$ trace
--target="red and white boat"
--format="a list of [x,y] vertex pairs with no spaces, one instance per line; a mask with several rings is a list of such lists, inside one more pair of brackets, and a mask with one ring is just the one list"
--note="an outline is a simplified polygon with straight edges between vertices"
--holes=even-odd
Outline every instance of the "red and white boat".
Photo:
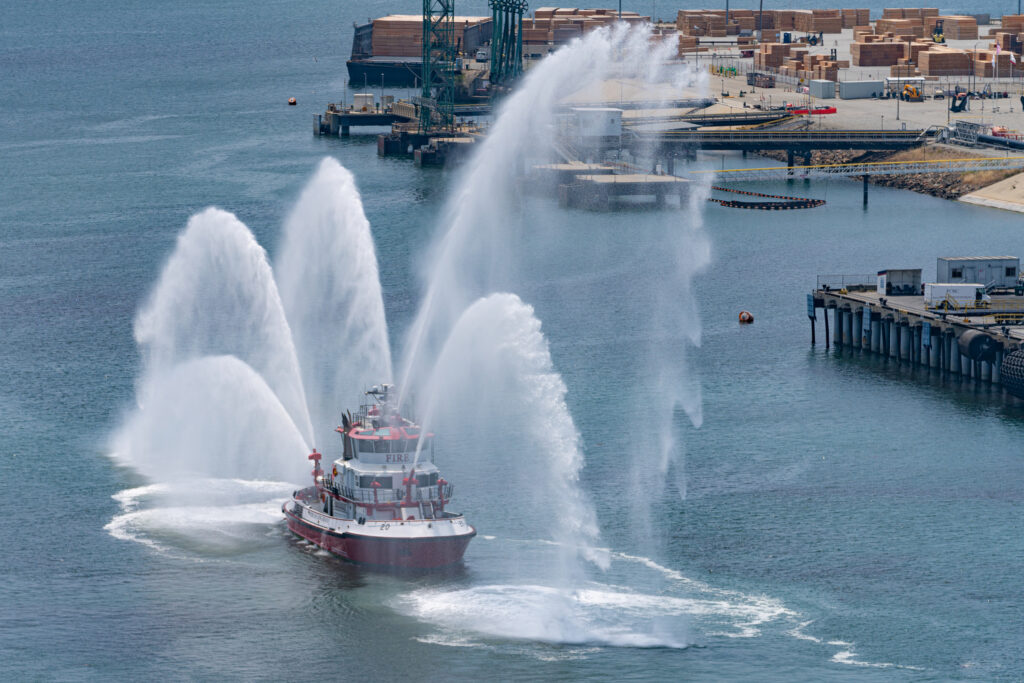
[[374,403],[361,406],[357,414],[342,415],[343,426],[336,428],[343,440],[343,457],[333,462],[330,472],[324,472],[320,467],[321,454],[314,450],[309,459],[314,461],[313,486],[296,491],[282,507],[290,530],[333,554],[358,563],[395,568],[424,569],[439,568],[459,562],[476,531],[462,515],[446,509],[452,495],[452,485],[443,479],[433,461],[433,434],[423,433],[418,425],[402,416],[389,400],[394,387],[384,384],[365,392],[374,399]]

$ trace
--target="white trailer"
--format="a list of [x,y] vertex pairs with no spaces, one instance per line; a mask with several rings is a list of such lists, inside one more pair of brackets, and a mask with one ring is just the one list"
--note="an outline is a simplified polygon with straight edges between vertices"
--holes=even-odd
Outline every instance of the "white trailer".
[[620,143],[622,131],[623,110],[618,108],[579,107],[572,110],[576,132],[577,141],[584,145]]
[[877,272],[877,293],[881,296],[900,296],[917,295],[921,294],[922,274],[922,269],[889,269]]
[[983,256],[979,257],[941,257],[937,259],[936,280],[940,282],[955,283],[965,283],[980,282],[989,287],[1011,288],[1016,285],[1020,271],[1020,258],[1015,256]]
[[991,300],[984,285],[977,283],[924,283],[924,299],[925,307],[929,309],[956,310],[961,310],[969,308],[990,308]]

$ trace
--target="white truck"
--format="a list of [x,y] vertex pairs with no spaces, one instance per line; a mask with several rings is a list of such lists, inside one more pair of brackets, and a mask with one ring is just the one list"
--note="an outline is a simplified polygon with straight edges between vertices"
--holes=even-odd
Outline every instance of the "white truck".
[[989,308],[991,304],[991,298],[987,293],[984,285],[976,283],[924,283],[924,299],[925,307],[929,309],[954,310],[962,310],[968,308]]

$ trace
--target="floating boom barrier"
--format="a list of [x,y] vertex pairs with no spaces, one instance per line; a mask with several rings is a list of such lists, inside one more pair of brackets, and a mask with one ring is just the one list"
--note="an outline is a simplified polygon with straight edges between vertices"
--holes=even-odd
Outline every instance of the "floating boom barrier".
[[711,186],[713,190],[781,201],[745,201],[709,198],[708,201],[715,202],[724,207],[731,208],[762,210],[788,210],[816,208],[825,204],[825,200],[820,199],[793,197],[760,193],[726,188],[719,186]]

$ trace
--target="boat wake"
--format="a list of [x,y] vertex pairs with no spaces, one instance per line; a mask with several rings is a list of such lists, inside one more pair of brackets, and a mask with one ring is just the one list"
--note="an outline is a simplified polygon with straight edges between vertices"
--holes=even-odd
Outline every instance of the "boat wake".
[[[775,597],[718,587],[642,556],[610,551],[611,565],[598,581],[585,582],[573,590],[532,583],[497,582],[465,588],[424,587],[394,599],[393,608],[428,625],[432,630],[416,638],[419,642],[450,647],[474,647],[532,656],[542,660],[584,659],[609,647],[682,649],[711,646],[722,639],[749,639],[782,636],[798,639],[826,650],[825,655],[831,663],[865,668],[921,670],[917,667],[891,663],[866,661],[856,654],[855,644],[846,641],[820,638],[807,632],[815,621]],[[513,541],[509,539],[485,539],[529,547],[529,553],[555,544],[548,541]],[[499,553],[516,555],[506,547]]]
[[192,559],[240,554],[264,547],[268,537],[282,519],[280,505],[291,493],[293,486],[284,482],[234,479],[190,479],[171,483],[154,484],[123,490],[113,496],[122,510],[103,528],[114,537],[142,544],[162,554]]
[[[394,608],[441,630],[423,637],[433,643],[463,645],[470,641],[530,641],[548,644],[683,649],[716,638],[752,638],[760,636],[765,625],[776,623],[792,624],[798,614],[773,598],[720,589],[688,578],[681,573],[661,566],[649,559],[612,552],[611,565],[600,581],[586,581],[571,589],[537,584],[495,583],[458,589],[426,588],[410,592],[395,601]],[[635,586],[656,585],[666,576],[674,584],[649,592]],[[653,576],[638,575],[637,564],[652,569]]]

